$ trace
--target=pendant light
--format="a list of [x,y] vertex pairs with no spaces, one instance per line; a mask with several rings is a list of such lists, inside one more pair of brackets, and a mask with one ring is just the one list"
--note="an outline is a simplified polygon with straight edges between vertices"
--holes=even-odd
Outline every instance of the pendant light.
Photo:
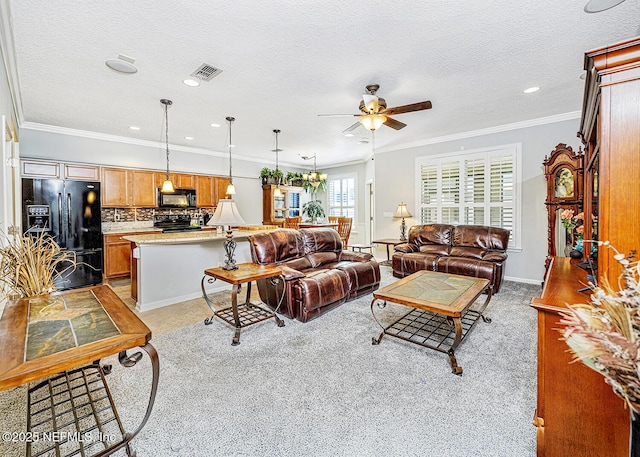
[[272,151],[276,153],[276,177],[277,175],[276,187],[274,190],[274,197],[280,197],[282,196],[282,192],[279,186],[280,186],[280,178],[278,175],[278,160],[279,152],[281,151],[278,147],[278,136],[281,131],[278,129],[274,129],[273,131],[275,135],[275,149]]
[[322,181],[326,181],[329,176],[325,173],[318,173],[316,165],[316,153],[312,156],[303,156],[302,158],[305,160],[314,159],[314,167],[312,173],[303,173],[303,181],[307,181],[311,184],[313,188],[317,188]]
[[229,158],[229,183],[226,190],[226,195],[232,195],[236,194],[235,186],[233,185],[232,176],[232,167],[231,148],[233,147],[231,131],[231,126],[235,119],[234,117],[229,116],[225,118],[229,124],[229,140],[228,144]]
[[169,152],[168,129],[168,106],[172,105],[172,101],[168,99],[161,99],[160,101],[164,106],[165,128],[166,159],[166,178],[162,186],[161,193],[174,193],[175,189],[170,179],[169,164]]

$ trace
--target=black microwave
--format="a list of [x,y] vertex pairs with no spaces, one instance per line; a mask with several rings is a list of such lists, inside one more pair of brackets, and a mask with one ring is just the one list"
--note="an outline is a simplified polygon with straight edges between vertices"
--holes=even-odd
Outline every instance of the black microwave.
[[196,191],[193,189],[175,189],[175,192],[171,193],[162,193],[160,187],[157,192],[157,204],[159,208],[196,208]]

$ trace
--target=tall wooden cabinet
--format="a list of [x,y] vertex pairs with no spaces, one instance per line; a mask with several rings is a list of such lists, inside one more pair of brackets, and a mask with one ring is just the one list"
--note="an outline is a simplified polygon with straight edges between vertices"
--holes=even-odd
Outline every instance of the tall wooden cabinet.
[[[585,143],[585,216],[590,220],[585,222],[585,239],[608,240],[619,252],[628,253],[633,250],[640,252],[640,193],[637,188],[640,181],[640,36],[630,40],[588,52],[585,58],[585,69],[587,73],[581,125],[579,135]],[[597,254],[598,275],[601,279],[607,277],[611,284],[616,284],[622,268],[613,257],[614,253],[611,249],[600,249]]]
[[[629,40],[588,52],[585,57],[586,82],[581,124],[579,134],[585,144],[584,167],[585,251],[597,266],[597,279],[601,285],[604,279],[615,285],[621,270],[610,249],[602,248],[592,254],[586,239],[607,240],[621,252],[640,251],[640,193],[637,189],[640,182],[640,37]],[[538,310],[538,396],[534,423],[537,427],[538,456],[561,456],[625,457],[629,455],[629,412],[601,375],[579,363],[572,363],[565,342],[560,340],[559,311],[568,304],[586,303],[590,294],[575,291],[587,284],[586,271],[576,266],[578,261],[555,257],[548,271],[542,296],[532,300],[532,306]]]
[[276,185],[272,184],[263,185],[263,219],[262,223],[265,225],[275,225],[282,226],[286,217],[302,216],[302,187],[280,186],[281,195],[276,197],[275,193]]

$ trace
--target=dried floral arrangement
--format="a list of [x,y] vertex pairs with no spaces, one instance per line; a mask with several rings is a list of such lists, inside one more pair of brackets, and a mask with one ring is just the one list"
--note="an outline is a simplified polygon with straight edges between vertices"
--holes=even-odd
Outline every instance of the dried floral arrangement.
[[635,413],[639,413],[640,395],[640,263],[633,260],[635,252],[631,252],[628,256],[620,253],[606,241],[599,241],[598,245],[613,249],[615,253],[614,258],[624,267],[616,291],[608,282],[597,287],[592,286],[593,293],[589,304],[579,304],[567,307],[560,322],[566,326],[563,330],[565,340],[576,359],[581,361],[590,368],[601,374],[612,388],[615,394],[623,399]]
[[75,253],[61,248],[53,238],[44,232],[33,235],[17,235],[9,236],[2,234],[0,241],[0,285],[4,294],[12,299],[48,293],[55,291],[54,280],[58,277],[76,268],[76,260]]

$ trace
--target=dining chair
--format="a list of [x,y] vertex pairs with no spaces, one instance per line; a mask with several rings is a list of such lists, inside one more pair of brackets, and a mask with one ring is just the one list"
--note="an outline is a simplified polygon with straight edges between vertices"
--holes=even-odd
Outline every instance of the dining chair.
[[348,242],[352,225],[352,218],[344,217],[337,217],[338,227],[337,231],[340,235],[343,245],[343,250],[347,250],[348,246]]
[[331,223],[337,223],[339,218],[339,216],[328,216],[328,221]]
[[303,217],[299,216],[295,216],[293,217],[289,217],[285,218],[285,221],[283,225],[284,228],[290,228],[298,230],[299,229],[299,225]]

